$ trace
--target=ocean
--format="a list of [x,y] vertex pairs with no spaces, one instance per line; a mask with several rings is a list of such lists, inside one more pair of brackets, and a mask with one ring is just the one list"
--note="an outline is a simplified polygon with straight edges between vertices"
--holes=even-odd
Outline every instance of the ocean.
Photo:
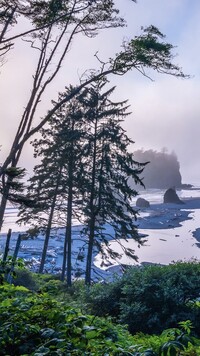
[[[94,254],[93,267],[99,270],[106,270],[113,266],[121,264],[126,265],[134,265],[148,263],[168,264],[174,261],[188,261],[193,259],[200,260],[200,187],[176,191],[181,200],[186,198],[187,204],[181,205],[169,206],[163,203],[164,190],[154,189],[150,189],[140,192],[140,196],[148,200],[151,208],[141,209],[139,218],[137,222],[138,230],[141,235],[145,235],[145,241],[144,246],[139,246],[135,241],[131,239],[127,241],[122,240],[118,241],[124,246],[135,250],[135,254],[138,258],[137,262],[131,259],[125,255],[118,242],[110,240],[109,247],[121,254],[121,258],[114,261],[109,257],[102,262],[101,256],[96,250]],[[48,250],[48,257],[46,267],[46,272],[59,272],[62,264],[64,230],[58,228],[53,231]],[[9,206],[6,210],[4,225],[0,237],[0,253],[3,253],[5,245],[7,231],[10,227],[13,231],[11,240],[10,253],[14,250],[18,234],[26,229],[22,226],[20,227],[16,224],[17,212],[17,208]],[[19,256],[27,260],[32,261],[31,265],[33,269],[37,270],[41,254],[44,238],[40,236],[34,239],[22,241]],[[81,226],[77,225],[73,227],[73,266],[74,270],[84,270],[84,256],[87,250],[86,245],[86,240],[80,236]],[[135,205],[136,198],[132,204]],[[107,226],[108,231],[110,226]]]

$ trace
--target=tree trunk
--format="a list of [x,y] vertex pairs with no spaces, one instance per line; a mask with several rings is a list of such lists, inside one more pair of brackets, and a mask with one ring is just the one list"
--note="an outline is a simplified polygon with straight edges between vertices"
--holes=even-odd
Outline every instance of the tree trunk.
[[52,221],[53,216],[55,207],[56,197],[55,198],[52,204],[47,227],[45,237],[43,249],[39,271],[37,272],[42,273],[43,273],[44,265],[45,263],[47,250],[50,236]]
[[3,257],[3,261],[4,263],[6,262],[9,251],[10,240],[12,231],[10,228],[8,231],[6,242],[6,244]]
[[[65,240],[64,244],[63,261],[61,280],[64,281],[65,276],[66,264],[67,266],[67,285],[71,287],[72,281],[72,267],[71,262],[72,258],[71,255],[72,233],[71,229],[72,227],[72,211],[73,189],[73,185],[74,179],[73,181],[74,168],[73,170],[74,164],[74,145],[73,138],[70,145],[69,153],[68,174],[68,178],[69,182],[68,187],[67,210],[67,220],[66,225]],[[74,120],[72,123],[72,132],[73,132],[75,124]]]
[[86,265],[85,283],[86,285],[90,285],[91,283],[91,273],[92,259],[92,255],[94,243],[95,225],[95,217],[93,216],[91,223],[89,237],[88,245],[88,249]]
[[3,195],[1,199],[0,210],[0,231],[1,231],[3,224],[4,213],[6,208],[7,201],[7,197]]
[[[17,8],[17,6],[14,6],[5,23],[1,33],[0,36],[0,43],[1,43],[4,37],[4,35],[5,35],[12,20],[14,16],[15,12]],[[9,45],[8,46],[9,48]]]
[[12,182],[12,178],[9,177],[5,183],[5,185],[3,189],[3,192],[0,205],[0,231],[1,231],[3,224],[3,220],[6,207],[9,193],[10,189],[10,183]]
[[92,161],[92,175],[91,179],[92,181],[91,188],[90,201],[89,205],[90,215],[89,227],[88,246],[87,260],[86,265],[85,284],[90,286],[91,282],[91,275],[92,255],[94,242],[95,226],[95,221],[96,216],[94,211],[95,207],[94,205],[95,193],[95,188],[96,170],[96,166],[97,146],[97,134],[98,120],[96,117],[94,128],[94,147]]
[[14,269],[18,254],[20,246],[21,240],[21,234],[19,234],[18,237],[15,248],[12,259],[10,271],[9,272],[6,279],[8,283],[12,284],[13,273]]
[[69,197],[68,207],[67,220],[67,235],[68,241],[67,248],[68,246],[67,253],[68,258],[67,261],[67,285],[70,286],[71,286],[72,280],[72,247],[72,238],[71,240],[72,232],[71,228],[72,224],[72,187],[70,188]]
[[58,191],[61,175],[62,171],[62,167],[60,167],[60,169],[56,184],[55,191],[52,203],[50,210],[50,213],[49,217],[46,231],[45,238],[42,255],[41,261],[39,269],[39,273],[43,273],[44,265],[45,263],[47,250],[50,236],[51,229],[53,216],[55,208]]
[[71,261],[71,245],[72,241],[71,237],[72,233],[71,231],[72,223],[72,199],[73,195],[72,190],[72,183],[69,188],[68,198],[67,209],[67,219],[65,235],[64,247],[63,258],[63,262],[61,279],[63,282],[65,277],[66,264],[67,266],[67,285],[70,286],[71,286],[71,268],[72,270]]

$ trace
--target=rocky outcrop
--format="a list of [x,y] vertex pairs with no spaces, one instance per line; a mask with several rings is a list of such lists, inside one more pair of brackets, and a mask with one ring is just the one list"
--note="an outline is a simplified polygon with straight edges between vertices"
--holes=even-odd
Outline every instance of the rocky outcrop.
[[[180,165],[178,161],[177,157],[175,153],[168,153],[164,150],[161,152],[150,150],[145,151],[141,150],[134,151],[134,160],[140,163],[144,163],[147,162],[142,173],[141,172],[140,178],[143,178],[143,182],[146,188],[151,188],[166,189],[169,187],[173,187],[180,188],[181,186],[182,180],[180,172]],[[130,185],[137,190],[143,188],[135,185],[133,180],[130,180]]]
[[142,208],[148,208],[150,205],[150,203],[146,200],[143,198],[138,198],[136,202],[136,206]]
[[184,202],[180,200],[180,199],[177,194],[174,188],[170,188],[165,192],[164,197],[164,203],[171,203],[180,204],[184,204]]

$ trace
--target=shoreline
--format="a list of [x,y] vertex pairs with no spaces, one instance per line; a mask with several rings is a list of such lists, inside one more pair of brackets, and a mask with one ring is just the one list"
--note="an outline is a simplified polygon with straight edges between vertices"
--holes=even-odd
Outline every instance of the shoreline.
[[[145,245],[139,248],[134,248],[136,256],[139,253],[139,262],[130,261],[124,264],[123,260],[113,261],[110,259],[103,261],[99,259],[98,251],[94,251],[93,256],[93,267],[92,275],[94,280],[113,280],[113,274],[122,275],[125,265],[130,265],[159,264],[167,264],[157,261],[158,256],[163,259],[163,250],[165,250],[169,239],[172,245],[175,241],[180,245],[182,242],[181,238],[176,230],[181,228],[184,222],[194,220],[191,216],[193,212],[200,209],[200,197],[182,199],[185,204],[178,204],[154,203],[148,208],[139,209],[140,215],[136,223],[140,235],[147,241]],[[45,272],[50,273],[59,273],[62,264],[63,244],[64,237],[63,228],[58,228],[54,233],[54,237],[50,239],[48,250],[48,255]],[[84,277],[82,273],[85,268],[85,256],[87,251],[86,239],[79,238],[80,224],[72,227],[74,231],[72,241],[74,278]],[[41,235],[33,240],[22,240],[19,256],[25,259],[32,259],[32,270],[37,270],[44,240]],[[197,229],[190,232],[196,242],[197,247],[199,247],[200,237],[200,228],[195,228]],[[14,249],[17,237],[22,231],[12,233],[11,252]],[[0,249],[2,250],[5,243],[6,233],[0,233]],[[145,253],[151,250],[151,243],[155,242],[155,251],[151,251],[151,257],[146,257]],[[130,239],[127,246],[134,242]],[[167,238],[161,236],[166,233]],[[114,242],[110,239],[109,244]],[[157,251],[159,245],[161,250]],[[172,237],[168,238],[170,234]]]
[[196,198],[188,198],[182,199],[183,204],[162,203],[155,204],[151,204],[149,208],[143,208],[139,209],[135,207],[142,215],[138,219],[138,223],[136,223],[139,229],[168,229],[177,227],[181,226],[181,223],[185,221],[190,219],[189,214],[193,211],[200,208],[200,198],[194,197]]
[[[137,224],[139,233],[143,236],[146,241],[143,247],[138,248],[137,244],[130,240],[124,245],[127,247],[133,248],[136,254],[139,258],[138,262],[134,263],[124,257],[117,265],[114,260],[112,266],[108,267],[104,264],[103,268],[108,272],[118,273],[119,275],[123,273],[123,266],[142,266],[150,264],[154,264],[163,265],[172,263],[176,261],[187,261],[195,259],[200,260],[200,228],[191,228],[194,222],[194,214],[197,210],[200,218],[200,197],[182,199],[185,204],[177,204],[155,203],[151,204],[149,208],[144,208],[140,209],[141,214],[141,218],[138,219]],[[184,256],[183,246],[186,246],[186,253],[192,253],[188,258]],[[110,245],[113,246],[119,251],[118,243],[114,243]],[[96,256],[96,264],[99,268],[100,264],[99,259]],[[184,226],[189,226],[188,231],[184,230]],[[174,257],[176,255],[180,256],[178,258]],[[119,266],[121,262],[122,267]],[[187,236],[189,233],[190,237]],[[170,247],[171,249],[169,254]]]

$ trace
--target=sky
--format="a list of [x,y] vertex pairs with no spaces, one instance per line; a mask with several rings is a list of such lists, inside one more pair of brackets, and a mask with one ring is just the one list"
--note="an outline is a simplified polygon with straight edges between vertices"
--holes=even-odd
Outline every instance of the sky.
[[[153,80],[149,80],[134,70],[122,77],[110,76],[110,86],[116,85],[114,100],[129,100],[132,113],[124,122],[124,126],[129,136],[135,143],[131,149],[151,149],[159,151],[166,147],[170,153],[174,151],[178,157],[183,183],[200,183],[200,127],[199,123],[200,105],[200,72],[199,68],[200,46],[200,0],[138,0],[136,4],[129,0],[116,0],[117,5],[120,10],[120,15],[126,19],[127,27],[116,29],[103,30],[96,39],[90,39],[81,37],[74,42],[60,73],[41,103],[40,112],[42,116],[49,107],[51,99],[56,99],[58,91],[63,91],[65,85],[77,83],[81,74],[87,69],[97,67],[98,63],[94,56],[97,51],[99,56],[105,60],[120,51],[120,45],[124,39],[130,39],[141,32],[141,26],[156,25],[166,36],[166,40],[176,46],[174,50],[175,57],[174,62],[182,68],[185,74],[190,74],[190,79],[184,80],[165,75],[159,75],[152,71],[148,73]],[[1,154],[1,163],[8,152],[22,112],[30,92],[30,84],[35,62],[33,51],[29,51],[26,44],[20,39],[16,44],[14,50],[9,53],[6,63],[0,69],[0,116],[1,128],[0,132]],[[28,143],[24,150],[20,165],[30,170],[35,163],[32,158],[32,148]]]

